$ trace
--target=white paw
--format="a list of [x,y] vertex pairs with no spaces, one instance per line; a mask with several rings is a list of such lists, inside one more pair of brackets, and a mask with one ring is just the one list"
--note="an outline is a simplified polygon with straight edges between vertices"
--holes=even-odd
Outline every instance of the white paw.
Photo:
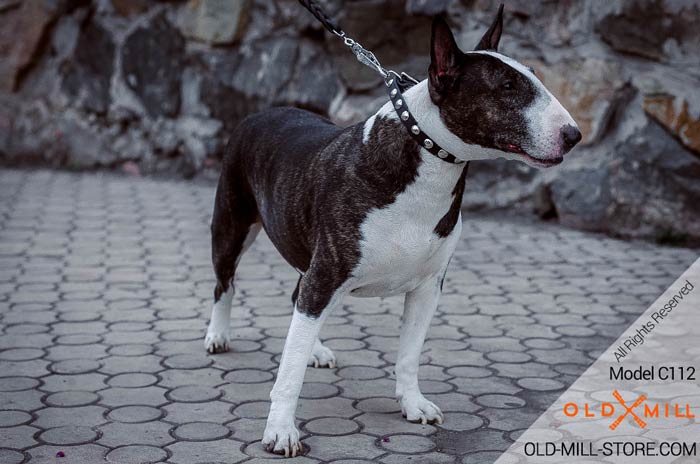
[[262,443],[266,450],[273,453],[283,455],[286,457],[294,457],[301,454],[303,449],[299,437],[298,431],[292,422],[281,424],[273,424],[268,421],[263,436]]
[[206,351],[211,354],[227,352],[229,349],[229,335],[226,333],[212,332],[208,332],[205,338],[205,342],[204,343]]
[[403,416],[410,422],[415,422],[423,424],[433,423],[442,424],[444,420],[444,416],[440,409],[432,402],[428,400],[420,393],[414,393],[405,395],[399,399]]
[[307,363],[308,366],[312,366],[316,368],[322,367],[335,368],[337,364],[335,356],[332,350],[325,346],[317,339],[314,345],[312,353]]

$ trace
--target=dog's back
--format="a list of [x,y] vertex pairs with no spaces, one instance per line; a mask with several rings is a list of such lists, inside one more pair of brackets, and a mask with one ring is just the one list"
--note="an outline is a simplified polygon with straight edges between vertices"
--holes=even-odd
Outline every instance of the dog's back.
[[249,116],[242,120],[235,130],[231,137],[232,144],[225,154],[225,165],[234,160],[226,160],[226,158],[236,158],[236,162],[291,163],[313,155],[329,144],[332,139],[344,130],[327,119],[317,114],[302,109],[287,107],[276,107],[259,112]]

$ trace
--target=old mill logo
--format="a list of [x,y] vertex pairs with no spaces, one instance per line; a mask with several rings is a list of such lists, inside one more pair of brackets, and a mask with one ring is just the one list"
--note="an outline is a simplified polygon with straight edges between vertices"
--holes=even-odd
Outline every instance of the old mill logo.
[[612,394],[617,403],[609,402],[602,402],[599,408],[586,402],[582,405],[572,402],[566,403],[563,408],[564,414],[568,417],[584,417],[589,418],[610,417],[615,419],[608,427],[614,431],[628,416],[642,429],[647,428],[647,422],[643,419],[656,418],[694,418],[695,416],[690,410],[689,404],[663,403],[650,404],[646,403],[647,397],[643,394],[633,402],[626,402],[618,391],[614,390]]

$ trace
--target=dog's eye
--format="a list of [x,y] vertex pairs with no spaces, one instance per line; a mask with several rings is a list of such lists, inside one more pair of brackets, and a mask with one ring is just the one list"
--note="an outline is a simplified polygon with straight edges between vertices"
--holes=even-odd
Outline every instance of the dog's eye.
[[513,88],[513,82],[511,81],[506,81],[502,84],[502,88],[505,90],[512,90]]

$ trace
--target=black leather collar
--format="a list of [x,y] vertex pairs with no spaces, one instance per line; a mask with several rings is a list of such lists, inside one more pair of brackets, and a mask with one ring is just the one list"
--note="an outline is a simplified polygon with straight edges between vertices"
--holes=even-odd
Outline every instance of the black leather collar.
[[429,152],[443,161],[453,164],[463,164],[466,162],[457,158],[441,147],[425,133],[421,130],[410,111],[402,94],[402,88],[406,88],[411,86],[413,82],[408,82],[400,77],[395,76],[386,80],[386,84],[389,90],[390,101],[399,118],[407,130],[409,134],[418,144]]

